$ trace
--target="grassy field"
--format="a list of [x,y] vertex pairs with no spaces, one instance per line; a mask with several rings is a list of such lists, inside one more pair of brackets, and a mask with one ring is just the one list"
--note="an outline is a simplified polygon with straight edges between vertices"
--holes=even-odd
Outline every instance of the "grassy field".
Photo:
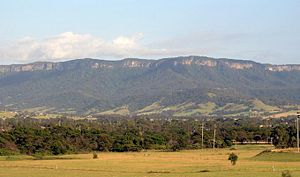
[[252,102],[253,106],[255,107],[252,107],[256,110],[260,110],[262,111],[271,113],[272,112],[276,112],[280,111],[280,107],[279,109],[278,107],[265,104],[265,103],[258,99],[254,99]]
[[282,170],[290,170],[293,177],[300,176],[300,154],[284,153],[267,153],[259,156],[255,156],[265,149],[270,148],[269,146],[255,146],[238,146],[234,153],[238,154],[239,158],[236,166],[232,166],[227,159],[229,153],[233,151],[228,149],[183,151],[177,152],[157,152],[151,151],[147,152],[127,153],[99,153],[99,159],[92,159],[92,154],[67,155],[57,157],[61,159],[35,160],[30,157],[23,156],[19,157],[0,157],[0,176],[7,177],[56,177],[60,176],[65,177],[103,177],[107,176],[112,177],[116,176],[135,177],[169,176],[180,177],[188,176],[197,177],[253,177],[281,177]]

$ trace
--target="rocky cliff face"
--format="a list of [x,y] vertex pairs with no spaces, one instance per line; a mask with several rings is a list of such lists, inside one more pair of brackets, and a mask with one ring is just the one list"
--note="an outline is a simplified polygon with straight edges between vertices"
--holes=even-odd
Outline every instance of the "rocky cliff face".
[[38,62],[36,63],[28,64],[20,65],[22,64],[16,65],[0,65],[0,71],[1,73],[14,72],[33,71],[50,70],[51,70],[55,69],[58,64],[56,63],[42,62]]
[[179,63],[183,65],[195,65],[211,67],[222,66],[228,67],[234,69],[248,69],[253,67],[253,63],[255,62],[247,61],[230,60],[226,59],[214,59],[210,58],[194,57],[190,57],[187,59],[182,59]]
[[285,72],[296,71],[300,71],[300,65],[273,65],[269,66],[266,66],[266,70],[276,72],[283,72],[287,71]]
[[89,69],[101,69],[124,68],[146,68],[157,67],[163,65],[170,65],[177,66],[181,65],[186,66],[190,66],[195,65],[201,67],[216,67],[220,66],[238,70],[250,69],[259,66],[263,68],[267,71],[276,72],[281,72],[300,71],[300,65],[266,65],[257,63],[250,61],[235,60],[225,59],[217,59],[205,57],[190,56],[188,57],[180,57],[167,59],[155,60],[131,59],[125,59],[117,61],[110,61],[90,59],[86,59],[87,63],[81,66],[75,64],[83,60],[76,60],[65,62],[51,63],[53,62],[39,62],[28,64],[0,65],[0,73],[24,72],[41,71],[59,70],[68,69],[76,69],[76,67],[87,67]]

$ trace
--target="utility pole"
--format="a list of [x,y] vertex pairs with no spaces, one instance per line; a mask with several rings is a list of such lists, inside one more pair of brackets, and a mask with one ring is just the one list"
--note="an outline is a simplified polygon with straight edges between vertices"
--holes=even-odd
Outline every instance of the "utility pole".
[[297,126],[296,124],[297,130],[297,146],[298,154],[300,152],[299,145],[299,124],[300,112],[297,112],[297,121],[296,122]]
[[201,132],[202,139],[201,144],[202,150],[204,146],[204,141],[203,143],[204,139],[204,123],[202,121],[202,127],[201,125],[202,133]]
[[214,128],[213,141],[213,150],[215,148],[216,136],[216,124],[214,124]]

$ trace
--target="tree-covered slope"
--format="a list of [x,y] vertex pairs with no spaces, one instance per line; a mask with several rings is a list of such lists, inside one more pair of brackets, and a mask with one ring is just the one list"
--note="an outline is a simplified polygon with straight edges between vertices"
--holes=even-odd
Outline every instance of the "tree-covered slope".
[[41,62],[22,65],[10,65],[0,66],[0,107],[15,110],[39,107],[45,107],[55,112],[84,113],[98,113],[124,107],[128,108],[128,112],[135,114],[141,113],[143,109],[155,103],[159,103],[160,109],[156,109],[156,113],[166,113],[170,112],[168,108],[174,106],[179,108],[181,104],[192,103],[193,106],[176,112],[180,114],[186,112],[193,114],[210,114],[205,110],[205,104],[215,104],[214,108],[210,108],[213,114],[225,113],[220,109],[228,104],[243,105],[248,108],[239,111],[249,111],[253,100],[258,99],[267,104],[281,107],[287,104],[293,105],[300,104],[300,65],[267,65],[250,61],[223,59],[216,59],[204,57],[190,56],[188,57],[180,57],[157,60],[127,59],[116,61],[110,61],[90,59],[85,59],[56,63]]

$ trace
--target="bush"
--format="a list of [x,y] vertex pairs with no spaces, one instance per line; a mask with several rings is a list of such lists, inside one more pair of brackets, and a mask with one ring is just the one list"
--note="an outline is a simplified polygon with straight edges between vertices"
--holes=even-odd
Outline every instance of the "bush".
[[228,160],[230,160],[232,165],[236,165],[237,159],[238,161],[238,156],[236,154],[232,153],[231,153],[228,158]]
[[0,156],[6,156],[19,154],[16,152],[8,149],[4,149],[0,148]]
[[282,172],[282,177],[292,177],[289,171],[287,170]]
[[98,159],[98,154],[95,152],[93,152],[93,159]]
[[44,155],[42,154],[35,154],[33,156],[35,161],[36,160],[43,160],[44,159]]
[[55,141],[51,146],[51,151],[53,155],[65,154],[66,152],[66,148],[63,144],[63,143],[59,141]]
[[179,141],[170,140],[167,145],[167,149],[175,152],[176,151],[183,149],[182,148],[178,142]]

